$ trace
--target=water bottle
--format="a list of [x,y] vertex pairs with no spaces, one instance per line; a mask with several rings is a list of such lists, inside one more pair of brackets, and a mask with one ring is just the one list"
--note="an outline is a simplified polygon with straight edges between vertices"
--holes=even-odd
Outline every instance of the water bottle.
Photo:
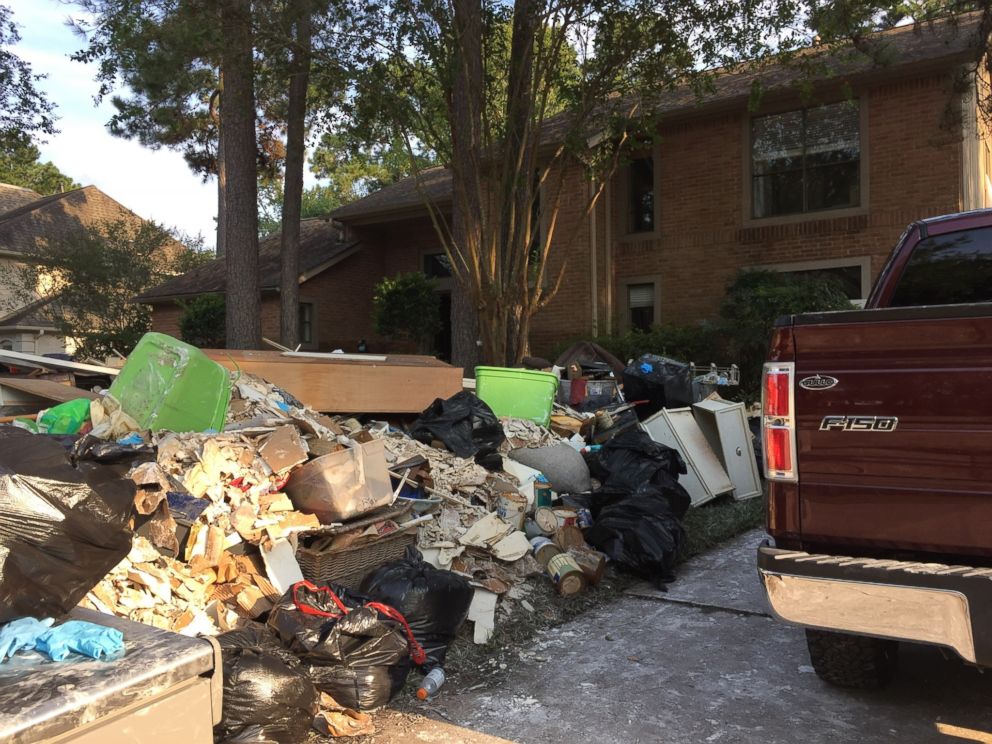
[[445,682],[445,675],[441,667],[435,667],[423,678],[422,683],[416,694],[419,700],[425,700],[436,693]]

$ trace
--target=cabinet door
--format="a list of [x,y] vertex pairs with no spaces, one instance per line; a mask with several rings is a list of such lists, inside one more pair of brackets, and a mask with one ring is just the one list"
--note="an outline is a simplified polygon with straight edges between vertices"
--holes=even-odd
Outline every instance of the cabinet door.
[[716,413],[716,424],[721,446],[722,461],[734,486],[734,499],[741,500],[755,497],[761,494],[761,489],[750,430],[748,426],[743,404],[737,404]]

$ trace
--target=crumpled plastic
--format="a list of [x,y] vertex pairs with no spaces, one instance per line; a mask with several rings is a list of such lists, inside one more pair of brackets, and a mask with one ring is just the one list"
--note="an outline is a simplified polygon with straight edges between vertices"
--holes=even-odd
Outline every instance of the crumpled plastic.
[[71,465],[64,448],[57,440],[11,427],[0,429],[0,623],[23,617],[60,617],[68,613],[130,551],[132,535],[129,525],[135,490],[134,483],[124,477],[127,468],[86,461]]
[[675,579],[674,568],[680,550],[686,538],[686,533],[663,489],[647,482],[632,494],[601,492],[593,494],[591,508],[594,524],[583,532],[586,541],[608,556],[619,565],[661,587]]
[[[335,585],[329,585],[347,609],[346,613],[318,588],[308,589],[301,583],[293,586],[299,589],[295,600],[293,587],[283,596],[269,614],[268,625],[285,646],[301,660],[317,689],[330,695],[342,706],[360,711],[370,711],[384,706],[402,689],[411,668],[410,650],[407,636],[401,624],[383,616],[374,608],[365,606],[369,598]],[[306,607],[309,613],[317,612],[322,614],[307,614],[299,608]]]
[[414,546],[408,546],[404,559],[392,562],[382,566],[364,579],[361,590],[372,598],[397,609],[407,621],[417,641],[423,646],[428,659],[422,667],[425,673],[437,666],[443,666],[447,650],[467,616],[475,592],[466,578],[452,572],[436,568],[423,560],[421,553]]
[[241,744],[298,744],[305,741],[318,707],[318,694],[313,684],[299,668],[299,662],[285,650],[264,626],[251,626],[221,634],[216,638],[222,649],[224,686],[223,695],[222,719],[216,730],[217,741]]
[[[656,442],[642,428],[627,429],[615,436],[602,446],[599,451],[589,454],[586,458],[591,474],[602,482],[606,490],[632,493],[645,483],[654,483],[667,486],[680,475],[687,472],[686,464],[677,450]],[[679,517],[685,515],[682,509]]]
[[624,398],[628,401],[649,401],[635,407],[638,418],[643,421],[663,408],[676,408],[689,406],[693,403],[691,367],[687,364],[652,354],[645,354],[636,360],[623,371]]
[[117,656],[124,651],[124,635],[120,630],[84,621],[71,620],[48,630],[37,639],[35,649],[47,655],[54,661],[63,661],[72,651],[94,659]]
[[[411,427],[409,436],[428,445],[434,440],[439,440],[458,457],[467,458],[475,456],[477,462],[488,467],[505,437],[504,430],[498,419],[487,404],[468,391],[462,391],[445,400],[438,398],[421,414]],[[496,468],[499,469],[499,458],[495,456]]]
[[54,621],[53,617],[40,620],[30,617],[25,617],[14,620],[0,627],[0,664],[6,659],[13,656],[17,651],[33,649],[39,637],[46,633]]

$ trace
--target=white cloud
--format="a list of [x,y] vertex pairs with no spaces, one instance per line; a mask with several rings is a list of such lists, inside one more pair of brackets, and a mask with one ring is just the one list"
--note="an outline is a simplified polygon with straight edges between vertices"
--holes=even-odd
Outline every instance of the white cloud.
[[82,185],[93,184],[138,214],[193,235],[202,234],[207,245],[213,245],[215,237],[216,187],[214,182],[203,183],[199,176],[192,173],[179,153],[163,149],[153,150],[134,142],[114,137],[104,128],[112,113],[110,103],[95,106],[93,98],[97,91],[94,67],[71,61],[67,56],[82,47],[83,43],[64,22],[74,9],[56,0],[7,0],[23,37],[15,52],[31,63],[35,72],[49,76],[38,84],[57,106],[59,133],[40,146],[43,157]]

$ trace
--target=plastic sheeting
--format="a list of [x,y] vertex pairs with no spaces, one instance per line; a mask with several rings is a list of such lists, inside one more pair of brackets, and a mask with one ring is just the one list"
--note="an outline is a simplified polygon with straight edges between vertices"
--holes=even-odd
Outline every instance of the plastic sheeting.
[[489,461],[505,438],[502,426],[490,407],[470,392],[462,391],[447,399],[436,399],[411,426],[410,436],[426,444],[439,439],[453,454],[463,458],[475,457],[479,463],[488,465]]
[[132,511],[135,486],[131,480],[123,477],[126,467],[81,460],[72,465],[63,446],[52,438],[6,427],[0,430],[0,623],[23,616],[60,617],[68,613],[130,551],[132,534],[128,526]]
[[423,646],[427,658],[422,670],[426,672],[435,667],[443,666],[447,650],[467,616],[475,592],[467,579],[452,572],[436,568],[424,561],[419,551],[410,545],[404,559],[386,564],[364,579],[361,590],[374,599],[395,608],[405,617],[416,639]]

